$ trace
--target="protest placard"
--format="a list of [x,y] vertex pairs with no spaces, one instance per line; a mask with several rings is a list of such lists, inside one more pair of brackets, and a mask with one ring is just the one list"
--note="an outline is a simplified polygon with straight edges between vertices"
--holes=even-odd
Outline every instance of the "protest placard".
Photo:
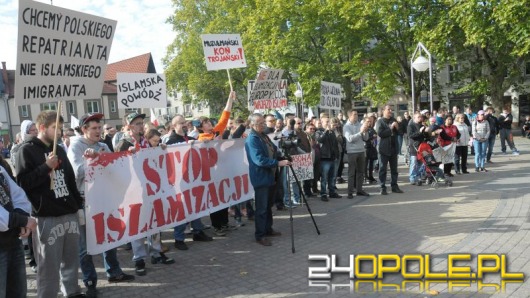
[[[310,152],[305,154],[291,155],[292,161],[292,167],[297,177],[300,182],[304,180],[313,179],[313,163]],[[293,175],[292,176],[292,171],[289,170],[289,178],[292,183],[296,181]]]
[[[265,109],[278,108],[287,106],[287,93],[288,83],[286,79],[281,79],[278,90],[276,90],[274,100],[268,105],[273,107]],[[255,84],[256,80],[248,80],[248,100],[249,110],[261,109],[254,107],[254,102],[251,98],[251,94]],[[263,106],[263,101],[257,103],[259,106]]]
[[117,73],[118,95],[118,108],[167,108],[167,98],[165,74],[139,73]]
[[204,34],[201,35],[207,70],[216,70],[223,69],[242,68],[247,66],[240,34]]
[[249,167],[244,148],[244,139],[230,140],[168,146],[165,151],[159,147],[144,149],[136,153],[122,152],[102,154],[96,159],[87,161],[85,178],[87,247],[89,254],[96,254],[129,242],[190,221],[252,198],[254,193],[249,177]]
[[262,69],[258,75],[250,94],[249,101],[252,101],[255,109],[274,109],[282,107],[287,106],[287,99],[277,98],[277,92],[281,90],[282,84],[282,76],[284,71],[280,69]]
[[341,109],[342,93],[342,89],[340,84],[333,83],[324,81],[321,81],[321,98],[319,107],[322,109],[330,109],[339,110]]
[[28,0],[19,0],[17,67],[15,78],[15,95],[17,104],[26,104],[48,102],[55,100],[70,100],[96,98],[100,98],[106,69],[117,21]]

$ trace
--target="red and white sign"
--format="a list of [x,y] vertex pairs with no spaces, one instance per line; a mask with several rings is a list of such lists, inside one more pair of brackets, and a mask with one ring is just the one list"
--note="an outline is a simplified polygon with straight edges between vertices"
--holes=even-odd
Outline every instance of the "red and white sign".
[[248,163],[244,149],[244,139],[230,140],[168,146],[165,151],[159,147],[143,149],[134,154],[127,152],[101,154],[97,159],[87,161],[86,170],[86,212],[87,246],[88,253],[93,255],[160,231],[207,215],[216,211],[247,200],[253,197],[254,193],[248,174]]
[[262,69],[258,75],[254,83],[249,96],[249,101],[253,103],[254,109],[262,110],[267,109],[275,109],[287,106],[287,97],[282,97],[281,88],[287,89],[286,84],[282,84],[282,77],[284,70],[280,69]]
[[239,68],[243,68],[247,66],[242,43],[241,38],[239,34],[206,34],[201,35],[206,63],[207,69],[208,71],[213,70]]

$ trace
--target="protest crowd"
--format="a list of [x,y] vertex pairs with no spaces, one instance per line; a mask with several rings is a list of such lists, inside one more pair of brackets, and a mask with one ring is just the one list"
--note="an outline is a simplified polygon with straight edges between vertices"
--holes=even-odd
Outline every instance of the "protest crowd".
[[[157,127],[145,121],[146,115],[133,112],[124,117],[122,131],[102,122],[103,114],[85,114],[75,129],[63,129],[62,116],[57,127],[58,146],[53,146],[56,129],[56,111],[42,111],[34,121],[25,120],[21,126],[20,141],[11,148],[11,166],[3,159],[0,169],[0,194],[3,202],[0,212],[2,253],[10,256],[3,261],[2,270],[9,270],[7,282],[0,290],[5,297],[25,297],[26,287],[24,254],[29,261],[28,265],[37,275],[38,297],[55,297],[60,290],[68,297],[97,297],[97,273],[91,255],[87,253],[87,239],[83,216],[86,167],[85,161],[114,151],[133,154],[145,148],[161,146],[162,150],[177,144],[244,138],[251,183],[255,198],[209,214],[211,225],[204,224],[201,218],[173,227],[174,247],[178,250],[189,250],[185,240],[187,229],[195,242],[210,242],[216,237],[228,237],[242,226],[255,224],[254,238],[262,246],[272,246],[271,238],[281,236],[281,232],[273,229],[273,206],[277,212],[300,206],[304,199],[317,198],[324,203],[334,199],[374,196],[363,189],[368,185],[379,184],[379,195],[402,194],[398,181],[398,162],[408,163],[410,184],[419,186],[450,181],[458,182],[458,175],[488,172],[487,165],[492,163],[493,147],[498,135],[501,143],[501,154],[507,154],[507,145],[513,155],[518,155],[511,130],[512,115],[507,107],[497,117],[492,106],[473,113],[469,108],[465,114],[455,105],[450,113],[447,109],[418,111],[395,118],[391,105],[382,106],[379,113],[368,113],[360,117],[357,111],[351,110],[344,116],[339,112],[335,118],[325,111],[318,116],[301,118],[289,113],[282,115],[276,111],[264,114],[254,113],[248,119],[232,118],[231,110],[236,95],[232,90],[219,121],[205,117],[187,120],[183,115],[177,115],[165,125]],[[160,232],[147,237],[132,241],[124,247],[130,251],[137,276],[147,275],[146,263],[172,266],[175,260],[164,255],[170,248],[162,244]],[[136,276],[124,273],[117,258],[117,249],[113,248],[101,254],[108,280],[114,283],[133,281]],[[309,153],[312,164],[313,178],[300,180],[300,185],[288,177],[292,156]],[[337,184],[347,183],[347,193],[339,194]],[[87,289],[82,291],[78,284],[79,275]],[[61,187],[49,189],[52,181]],[[287,140],[296,145],[285,146]]]

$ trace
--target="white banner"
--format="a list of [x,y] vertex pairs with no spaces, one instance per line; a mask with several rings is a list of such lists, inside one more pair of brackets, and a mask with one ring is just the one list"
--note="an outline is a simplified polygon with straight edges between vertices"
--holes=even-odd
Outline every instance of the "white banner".
[[17,67],[15,78],[15,93],[17,105],[55,101],[60,100],[93,99],[101,97],[103,83],[117,21],[28,0],[19,0]]
[[342,93],[342,89],[340,84],[333,83],[324,81],[321,81],[321,98],[319,107],[322,109],[330,109],[339,110],[341,109]]
[[287,99],[277,99],[277,92],[281,89],[282,83],[282,77],[284,70],[280,69],[263,69],[259,73],[255,82],[248,101],[252,101],[255,109],[276,109],[282,107],[287,106]]
[[127,108],[167,108],[167,95],[165,74],[139,73],[117,73],[118,95],[118,108],[126,109]]
[[[248,80],[248,100],[249,110],[252,111],[255,109],[275,109],[287,106],[288,104],[287,97],[287,93],[288,83],[286,79],[282,79],[279,85],[279,89],[275,91],[274,99],[266,101],[264,100],[258,102],[258,107],[254,107],[254,102],[251,98],[251,94],[255,84],[256,80]],[[271,106],[267,107],[263,108],[263,106]]]
[[204,34],[201,35],[207,70],[231,69],[234,68],[243,68],[247,66],[242,43],[241,38],[239,34]]
[[[306,180],[313,179],[313,163],[310,152],[306,154],[292,155],[292,166],[295,173],[297,177],[300,182]],[[292,171],[289,170],[289,178],[291,182],[295,182],[294,176],[292,175]]]
[[254,193],[248,174],[248,163],[244,149],[244,138],[221,141],[212,141],[207,143],[181,144],[169,146],[164,151],[160,147],[143,149],[134,154],[126,152],[103,154],[97,159],[88,161],[86,167],[86,213],[87,245],[88,253],[94,255],[126,243],[204,216],[216,211],[247,200],[253,197]]

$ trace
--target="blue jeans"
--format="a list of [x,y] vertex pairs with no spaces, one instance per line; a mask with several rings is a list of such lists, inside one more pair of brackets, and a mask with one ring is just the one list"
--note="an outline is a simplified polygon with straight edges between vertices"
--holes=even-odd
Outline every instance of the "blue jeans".
[[415,155],[411,155],[410,158],[409,176],[409,180],[411,183],[415,182],[420,179],[419,170],[420,165],[418,163],[417,156]]
[[273,198],[275,191],[275,186],[265,187],[255,188],[255,239],[260,240],[264,238],[268,233],[272,232],[273,217],[272,216],[272,210],[271,210],[274,199]]
[[480,142],[478,140],[474,140],[473,144],[475,149],[475,167],[482,168],[484,168],[484,164],[486,159],[486,152],[488,145],[488,141]]
[[[185,223],[174,227],[174,239],[178,241],[184,241],[185,239],[185,232],[184,234],[187,224],[188,223]],[[193,230],[193,234],[197,234],[203,231],[204,230],[204,226],[200,218],[191,221],[190,224]]]
[[25,262],[24,250],[21,241],[17,239],[15,244],[10,247],[0,247],[0,297],[8,297],[23,298],[27,296],[27,286]]
[[493,149],[496,139],[496,135],[491,133],[488,139],[488,144],[486,160],[489,161],[491,160],[492,152],[493,154]]
[[297,184],[296,183],[295,179],[290,179],[290,192],[288,189],[287,176],[287,172],[291,170],[287,167],[283,167],[281,168],[281,172],[282,186],[284,191],[283,202],[284,200],[284,205],[288,206],[291,204],[289,196],[290,194],[293,198],[293,203],[300,203],[300,191]]
[[[335,162],[331,160],[321,160],[320,168],[321,174],[321,196],[327,195],[328,192],[329,194],[330,195],[336,193],[335,186],[336,186],[335,169],[334,171]],[[327,187],[328,191],[327,193],[326,190]]]
[[[92,255],[87,254],[86,235],[86,225],[80,225],[79,228],[80,235],[79,240],[79,252],[80,268],[82,272],[83,276],[83,281],[85,286],[97,284],[97,275],[95,267],[92,259]],[[108,277],[113,277],[119,275],[123,273],[118,261],[116,248],[107,251],[102,254],[105,268]]]

